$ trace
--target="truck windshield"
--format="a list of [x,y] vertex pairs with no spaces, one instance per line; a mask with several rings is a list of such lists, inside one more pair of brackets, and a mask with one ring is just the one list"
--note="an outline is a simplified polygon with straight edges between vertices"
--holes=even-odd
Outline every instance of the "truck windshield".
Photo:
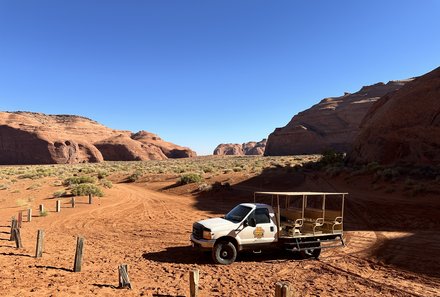
[[252,209],[253,208],[241,205],[238,205],[229,212],[225,217],[225,219],[234,222],[241,222]]

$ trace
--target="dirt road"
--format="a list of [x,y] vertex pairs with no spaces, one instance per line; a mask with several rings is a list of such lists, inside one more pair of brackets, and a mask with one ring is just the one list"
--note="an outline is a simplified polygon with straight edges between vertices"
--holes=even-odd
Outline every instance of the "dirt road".
[[[384,231],[347,231],[347,247],[323,252],[320,260],[295,260],[284,254],[242,254],[234,265],[226,266],[213,265],[209,256],[194,252],[189,246],[189,237],[193,221],[209,217],[211,212],[197,208],[197,198],[192,196],[179,196],[153,191],[139,185],[127,184],[117,184],[107,193],[105,198],[96,198],[93,205],[87,205],[84,196],[73,210],[65,199],[61,213],[53,213],[55,201],[44,197],[49,195],[43,193],[36,203],[44,202],[50,211],[47,217],[35,217],[32,222],[23,224],[22,233],[24,249],[17,250],[9,239],[9,219],[19,209],[4,203],[0,213],[0,265],[2,273],[0,288],[3,296],[69,296],[73,295],[90,296],[115,296],[121,294],[121,290],[114,288],[118,284],[117,266],[122,263],[129,264],[129,273],[134,289],[123,293],[128,296],[151,296],[155,295],[176,296],[189,296],[188,272],[195,268],[200,269],[200,296],[273,296],[275,282],[282,280],[290,281],[297,296],[372,296],[381,294],[387,296],[438,296],[440,291],[440,280],[436,275],[431,276],[385,264],[383,257],[407,258],[405,239],[414,236],[430,247],[424,250],[430,253],[440,250],[438,232],[428,231],[416,234],[404,232]],[[86,239],[83,269],[80,273],[72,273],[76,238],[79,234]],[[34,259],[37,229],[45,229],[45,252],[42,258]],[[209,202],[213,209],[224,205],[216,198]],[[352,211],[360,211],[363,206],[361,200],[358,204]],[[371,253],[377,250],[377,256]]]

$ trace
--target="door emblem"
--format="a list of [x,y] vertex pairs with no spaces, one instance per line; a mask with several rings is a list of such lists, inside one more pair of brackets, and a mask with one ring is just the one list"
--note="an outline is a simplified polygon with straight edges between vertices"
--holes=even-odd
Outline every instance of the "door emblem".
[[255,238],[260,239],[264,236],[264,229],[261,227],[256,227],[256,228],[253,232]]

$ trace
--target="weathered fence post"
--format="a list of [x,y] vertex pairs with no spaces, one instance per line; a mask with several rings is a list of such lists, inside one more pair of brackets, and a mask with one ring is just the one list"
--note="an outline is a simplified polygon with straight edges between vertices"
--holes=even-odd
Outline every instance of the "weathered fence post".
[[40,216],[43,212],[44,214],[44,206],[45,205],[41,204],[40,203],[39,208]]
[[13,229],[14,239],[16,244],[16,248],[23,248],[21,239],[20,230],[19,228],[15,228]]
[[32,218],[32,208],[29,208],[27,211],[27,218],[28,222],[31,222]]
[[17,229],[17,222],[15,217],[12,217],[11,222],[10,238],[9,241],[13,241],[15,240],[14,233],[15,232],[13,232],[16,227]]
[[128,272],[128,265],[126,264],[122,264],[118,266],[119,278],[119,288],[126,288],[132,289],[132,286],[129,279]]
[[18,213],[17,220],[17,227],[20,228],[22,227],[23,215],[21,209]]
[[35,257],[37,258],[42,257],[44,245],[44,230],[39,229],[37,235],[36,252]]
[[60,212],[61,208],[61,202],[62,201],[58,200],[56,202],[56,212]]
[[288,282],[277,282],[275,285],[275,297],[292,297],[292,293],[290,289],[290,283]]
[[88,203],[91,204],[92,204],[92,194],[89,194],[88,199]]
[[75,198],[74,195],[71,199],[71,204],[73,209],[75,206]]
[[81,270],[83,255],[84,242],[84,238],[82,237],[77,237],[76,253],[75,254],[74,268],[73,271],[76,272],[80,272]]
[[197,297],[198,293],[199,272],[199,271],[200,270],[194,270],[189,272],[190,290],[190,297]]

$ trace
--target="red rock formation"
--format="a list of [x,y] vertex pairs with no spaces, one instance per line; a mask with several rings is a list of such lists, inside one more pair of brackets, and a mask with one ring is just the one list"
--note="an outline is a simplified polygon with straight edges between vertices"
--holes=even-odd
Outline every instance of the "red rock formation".
[[131,138],[144,144],[148,146],[155,146],[161,149],[164,155],[169,158],[180,158],[195,157],[196,153],[189,148],[176,145],[172,143],[164,141],[160,137],[155,134],[145,131],[139,131],[131,136]]
[[397,163],[402,164],[421,165],[425,164],[434,165],[440,165],[440,67],[407,84],[396,92],[388,94],[375,103],[362,121],[361,130],[353,145],[353,150],[349,155],[349,160],[360,163],[366,163],[375,161],[384,164],[392,164]]
[[386,84],[379,83],[361,88],[358,92],[352,94],[346,93],[342,96],[323,99],[322,101],[308,109],[294,116],[290,122],[284,127],[275,129],[275,131],[269,135],[265,151],[265,155],[269,156],[282,155],[310,154],[321,153],[326,150],[331,149],[346,152],[351,149],[351,145],[359,131],[359,124],[373,103],[378,100],[381,96],[399,89],[409,80],[403,81],[391,81]]
[[231,144],[233,143],[225,144],[221,144],[217,146],[213,153],[215,155],[263,155],[264,153],[265,148],[266,144],[266,139],[261,140],[263,141],[257,142],[249,142],[241,144]]
[[94,121],[80,116],[62,115],[47,115],[39,113],[23,112],[0,112],[0,164],[36,164],[98,162],[105,160],[143,160],[172,158],[176,156],[183,157],[196,156],[193,151],[158,139],[151,143],[131,138],[135,135],[129,131],[113,130]]

